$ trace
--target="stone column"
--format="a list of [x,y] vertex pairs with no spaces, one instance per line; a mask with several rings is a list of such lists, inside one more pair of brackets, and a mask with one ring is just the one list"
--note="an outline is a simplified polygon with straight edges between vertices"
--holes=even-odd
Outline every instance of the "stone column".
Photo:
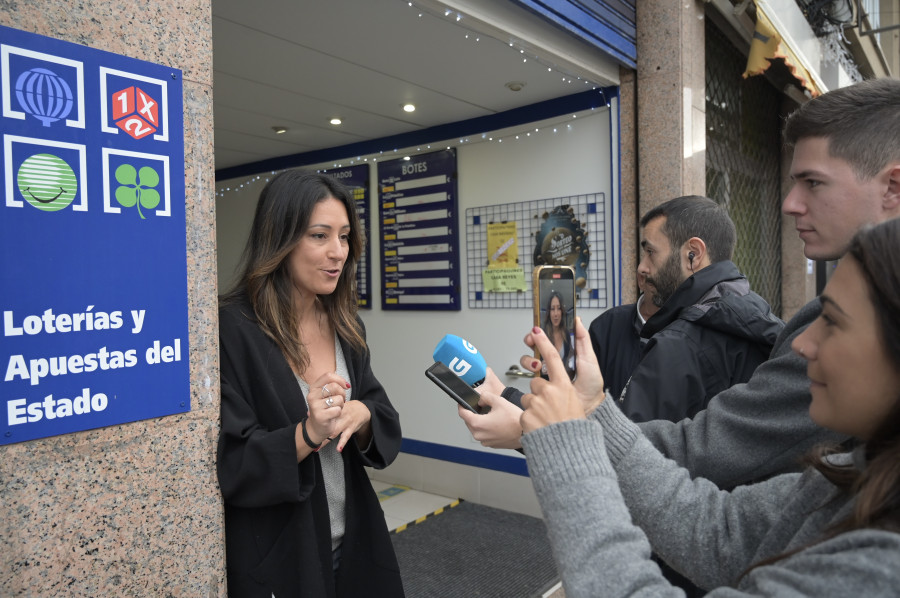
[[181,69],[183,74],[191,404],[189,413],[4,446],[0,453],[0,595],[20,596],[225,596],[224,538],[221,501],[215,474],[215,451],[219,412],[213,144],[211,1],[198,0],[121,3],[107,0],[26,0],[18,2],[1,1],[0,21],[3,25]]
[[636,87],[637,119],[636,124],[639,212],[643,214],[657,204],[678,196],[691,194],[706,195],[705,166],[705,65],[704,2],[693,0],[674,2],[667,0],[637,0],[637,80]]
[[620,68],[620,159],[621,215],[622,229],[621,233],[622,253],[622,304],[635,303],[639,294],[636,277],[636,270],[639,258],[639,230],[638,223],[640,218],[637,201],[637,173],[636,154],[637,150],[636,131],[636,74],[632,70]]

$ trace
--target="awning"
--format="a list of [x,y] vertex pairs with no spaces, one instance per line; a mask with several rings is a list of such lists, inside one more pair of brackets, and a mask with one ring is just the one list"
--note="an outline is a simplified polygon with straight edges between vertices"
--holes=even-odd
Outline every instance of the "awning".
[[813,98],[827,90],[818,77],[814,70],[809,68],[803,54],[794,50],[790,34],[782,24],[773,10],[765,0],[754,0],[757,9],[756,14],[757,20],[750,48],[746,70],[743,74],[744,78],[760,74],[766,71],[774,59],[782,59],[801,87],[809,91]]

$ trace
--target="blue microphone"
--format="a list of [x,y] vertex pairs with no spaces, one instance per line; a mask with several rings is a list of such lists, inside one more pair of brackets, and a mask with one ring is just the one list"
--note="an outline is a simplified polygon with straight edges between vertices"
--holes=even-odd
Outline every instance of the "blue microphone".
[[486,375],[487,366],[484,358],[472,344],[461,338],[451,334],[447,334],[439,342],[433,353],[433,359],[444,364],[465,382],[472,387],[477,386],[483,382]]

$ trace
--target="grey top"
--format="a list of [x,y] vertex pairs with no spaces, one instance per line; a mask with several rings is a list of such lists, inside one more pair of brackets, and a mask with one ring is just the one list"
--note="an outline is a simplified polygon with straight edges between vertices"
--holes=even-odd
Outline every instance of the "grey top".
[[804,306],[786,325],[776,340],[769,358],[757,368],[749,380],[721,392],[711,399],[707,407],[692,419],[685,419],[676,423],[660,420],[639,424],[646,437],[664,454],[689,470],[692,476],[707,478],[725,489],[800,468],[798,458],[818,443],[840,443],[847,438],[815,425],[809,416],[810,393],[805,361],[791,351],[791,342],[816,319],[821,311],[821,303],[816,299]]
[[[328,502],[332,540],[332,550],[336,549],[342,542],[345,529],[345,518],[344,511],[346,503],[344,472],[344,465],[342,457],[337,451],[338,439],[336,438],[320,448],[317,454],[319,458],[324,480],[324,485]],[[336,374],[346,379],[350,379],[346,362],[337,334],[335,334],[335,350]],[[297,376],[304,398],[309,395],[309,386],[303,379]],[[345,400],[350,401],[352,389],[345,389]]]
[[[896,597],[900,591],[900,534],[870,529],[851,531],[818,543],[826,528],[847,515],[854,502],[814,470],[787,474],[728,492],[703,479],[690,480],[688,472],[662,456],[608,398],[589,418],[551,425],[523,436],[522,442],[567,598],[635,596],[683,596],[683,590],[670,585],[650,558],[651,548],[676,569],[716,597],[762,596],[779,597]],[[799,553],[741,574],[758,561],[800,548]],[[847,454],[835,458],[848,460]]]

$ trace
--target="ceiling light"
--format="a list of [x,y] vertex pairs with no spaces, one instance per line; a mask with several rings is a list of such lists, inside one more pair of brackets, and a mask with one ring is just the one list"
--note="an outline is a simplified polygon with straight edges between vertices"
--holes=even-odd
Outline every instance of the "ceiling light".
[[518,81],[510,81],[505,84],[505,87],[514,92],[521,91],[525,87],[526,83]]
[[271,129],[277,134],[283,134],[287,132],[289,128],[282,126],[272,126]]
[[330,120],[330,124],[334,125],[338,125],[342,124],[342,120],[339,118],[335,117]]
[[402,107],[404,111],[410,113],[415,111],[417,107],[413,104],[411,103],[407,103],[402,106]]

